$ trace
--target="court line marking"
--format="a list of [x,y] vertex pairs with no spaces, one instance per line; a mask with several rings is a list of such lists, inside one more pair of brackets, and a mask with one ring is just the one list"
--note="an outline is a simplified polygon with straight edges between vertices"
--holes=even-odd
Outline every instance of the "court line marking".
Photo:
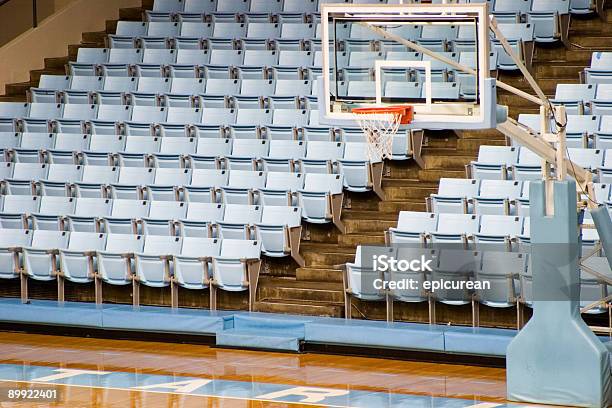
[[13,380],[0,379],[0,383],[8,382],[30,384],[51,386],[49,385],[83,388],[120,391],[152,393],[156,394],[173,395],[196,397],[227,399],[250,401],[257,401],[279,403],[294,405],[304,405],[321,407],[322,406],[334,408],[354,408],[347,405],[336,405],[304,402],[277,400],[256,398],[236,397],[232,397],[220,395],[186,393],[167,391],[157,391],[145,389],[133,388],[114,387],[87,385],[57,383],[37,381]]

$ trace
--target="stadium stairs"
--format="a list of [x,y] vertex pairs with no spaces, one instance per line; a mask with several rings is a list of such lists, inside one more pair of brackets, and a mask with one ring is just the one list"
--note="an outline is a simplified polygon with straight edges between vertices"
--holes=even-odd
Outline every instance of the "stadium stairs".
[[[356,245],[361,244],[383,244],[385,230],[396,225],[399,210],[425,211],[425,198],[436,192],[440,177],[466,177],[465,165],[476,158],[480,145],[505,145],[504,135],[495,130],[459,132],[447,131],[427,131],[423,150],[424,168],[419,168],[414,161],[395,161],[386,164],[383,183],[386,198],[382,201],[373,193],[366,194],[346,192],[342,217],[346,227],[346,233],[342,234],[331,224],[319,225],[310,224],[304,229],[301,250],[307,264],[300,268],[289,258],[265,258],[259,285],[255,311],[336,317],[344,316],[342,273],[343,264],[354,259]],[[579,72],[590,64],[591,52],[609,49],[612,42],[612,7],[608,4],[606,19],[572,17],[570,32],[571,49],[565,49],[561,44],[552,46],[536,46],[533,73],[546,95],[554,96],[557,83],[579,83]],[[0,101],[26,101],[25,92],[30,87],[37,86],[41,74],[65,74],[64,66],[69,61],[75,61],[78,47],[103,47],[105,35],[114,33],[116,25],[114,21],[107,21],[105,32],[83,32],[81,44],[68,45],[68,56],[45,58],[45,68],[30,72],[30,82],[6,85],[7,95],[0,97]],[[481,307],[480,320],[482,326],[515,327],[515,312]],[[464,308],[438,305],[436,311],[438,323],[471,324],[471,309],[469,305]],[[427,305],[395,304],[395,320],[422,322],[428,322]],[[353,318],[385,319],[385,305],[354,300],[352,314]],[[538,113],[537,107],[516,96],[500,91],[499,102],[508,105],[510,115],[515,118],[521,113]],[[247,298],[241,294],[225,292],[219,294],[218,305],[220,309],[247,309]],[[141,286],[141,304],[170,306],[170,294]],[[87,290],[80,286],[71,288],[66,281],[66,300],[93,302],[93,289]],[[56,286],[33,283],[30,289],[31,297],[37,299],[56,299]],[[142,20],[142,10],[151,9],[153,0],[143,0],[142,7],[121,9],[120,20]],[[180,306],[206,308],[208,293],[196,295],[180,294]],[[129,291],[109,287],[105,292],[105,302],[131,303]],[[533,94],[522,74],[500,73],[500,80]],[[3,295],[18,296],[19,290],[18,286],[1,290]]]

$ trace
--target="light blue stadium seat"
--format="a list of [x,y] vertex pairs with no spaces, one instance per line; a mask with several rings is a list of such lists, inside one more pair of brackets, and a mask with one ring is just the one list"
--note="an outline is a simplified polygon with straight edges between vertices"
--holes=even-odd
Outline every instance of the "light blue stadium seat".
[[262,158],[263,160],[263,169],[268,172],[281,171],[293,171],[294,167],[294,161],[305,156],[306,152],[306,145],[304,141],[290,140],[271,140],[268,156]]
[[518,162],[513,167],[512,173],[515,180],[536,180],[541,179],[541,158],[536,154],[527,148],[522,147],[519,152]]
[[437,194],[432,194],[431,197],[432,208],[435,213],[470,213],[473,211],[472,198],[478,195],[481,181],[472,179],[441,178]]
[[523,218],[519,216],[497,215],[486,214],[481,216],[479,231],[474,237],[477,249],[485,251],[494,250],[504,250],[509,251],[513,249],[513,241],[523,233]]
[[253,38],[261,38],[266,39],[271,38],[275,38],[280,36],[281,26],[279,23],[255,22],[250,22],[247,28],[246,37]]
[[478,232],[479,224],[479,216],[474,214],[463,214],[441,213],[438,217],[437,230],[431,232],[431,240],[435,243],[456,243],[466,245],[473,235]]
[[520,276],[527,272],[528,264],[528,255],[523,253],[501,252],[481,252],[481,261],[477,263],[475,273],[475,279],[482,281],[489,281],[491,285],[490,290],[476,290],[476,295],[481,303],[487,306],[497,308],[505,308],[516,307],[518,298],[520,294]]
[[397,81],[387,81],[384,85],[384,95],[385,97],[406,99],[411,98],[417,99],[421,97],[421,92],[422,84],[419,82]]
[[501,179],[503,180],[508,178],[508,170],[518,160],[519,148],[512,146],[485,146],[480,147],[477,161],[474,161],[470,163],[472,177],[476,179]]
[[31,246],[33,232],[29,230],[19,229],[16,228],[12,230],[10,234],[0,234],[0,279],[15,279],[19,277],[22,269],[22,257],[20,254],[22,248]]
[[569,35],[569,10],[570,0],[533,0],[532,8],[527,14],[527,21],[535,25],[534,32],[534,38],[536,42],[551,43],[559,40],[566,42]]
[[221,199],[224,204],[253,204],[253,190],[265,187],[266,172],[260,171],[238,170],[230,170],[229,179],[226,186],[221,187]]
[[550,101],[554,104],[561,104],[565,106],[568,114],[578,115],[582,115],[589,112],[585,112],[585,104],[595,98],[596,86],[592,84],[558,84],[555,93],[555,98]]
[[474,212],[478,214],[507,215],[514,215],[516,211],[514,202],[521,196],[522,188],[522,182],[515,180],[481,180],[478,196],[474,197]]
[[337,162],[338,172],[343,175],[345,188],[350,191],[359,192],[371,191],[373,189],[378,192],[379,191],[382,175],[375,169],[380,167],[380,171],[382,171],[380,160],[374,159],[369,159],[367,151],[367,144],[364,142],[346,142],[344,149],[343,156],[339,158]]
[[209,237],[209,230],[208,225],[211,223],[215,223],[223,219],[225,209],[224,205],[215,203],[207,203],[189,202],[186,218],[181,220],[179,224],[180,228],[180,235],[185,237],[189,236],[198,237]]
[[255,292],[261,264],[260,258],[261,244],[259,241],[249,240],[230,240],[223,240],[221,246],[220,256],[213,258],[212,269],[213,280],[211,281],[213,293],[218,289],[226,291],[242,291],[249,290],[249,310],[251,310],[255,299]]
[[340,219],[340,215],[343,196],[343,179],[342,175],[332,174],[313,174],[305,174],[304,187],[298,190],[298,201],[303,211],[302,216],[307,222],[316,223],[324,223],[333,222],[341,231],[345,230]]
[[172,271],[170,261],[174,255],[180,254],[182,242],[181,237],[158,236],[150,235],[146,237],[143,252],[135,254],[135,269],[138,282],[146,286],[158,288],[169,286]]
[[230,204],[226,204],[223,220],[217,223],[217,237],[224,239],[251,239],[253,235],[253,226],[261,221],[263,207],[258,205]]
[[41,197],[36,196],[22,195],[8,195],[4,197],[3,211],[7,213],[35,213],[39,212]]
[[[439,251],[438,261],[434,268],[431,277],[432,280],[443,280],[453,282],[468,281],[473,279],[477,259],[472,251],[455,249],[448,249],[444,248]],[[468,304],[473,301],[472,297],[473,293],[471,289],[464,289],[451,290],[444,289],[435,291],[432,294],[436,300],[444,304],[454,306],[458,306]]]
[[261,222],[256,223],[256,234],[257,238],[261,243],[261,249],[263,254],[273,257],[281,257],[293,255],[295,260],[302,259],[299,255],[299,249],[301,225],[301,208],[297,207],[283,206],[270,206],[268,205],[263,207]]
[[105,198],[101,198],[79,197],[77,200],[74,213],[75,216],[84,217],[102,217],[111,215],[112,204],[112,200]]
[[211,13],[216,11],[217,5],[217,0],[184,0],[185,2],[183,11],[189,13]]
[[298,161],[300,171],[307,173],[333,173],[336,161],[344,156],[344,149],[345,147],[343,142],[321,141],[310,141],[307,145],[305,157],[299,160]]
[[288,12],[292,12],[307,13],[316,12],[318,4],[317,0],[308,0],[304,1],[296,0],[285,0],[283,3],[283,12],[287,13]]
[[298,190],[302,189],[304,185],[304,174],[300,173],[278,172],[270,172],[267,176],[265,187],[258,190],[257,194],[259,202],[263,205],[273,205],[277,206],[288,205],[292,206],[297,204],[296,194]]
[[147,25],[147,31],[146,35],[149,36],[173,37],[180,34],[180,24],[177,22],[148,22]]
[[208,288],[210,283],[212,257],[216,257],[220,254],[221,240],[211,238],[185,237],[182,240],[182,245],[180,255],[173,256],[174,274],[174,282],[185,289],[195,290],[199,290]]
[[106,248],[102,251],[98,251],[96,255],[98,262],[98,271],[102,280],[106,283],[113,285],[127,285],[131,284],[134,271],[132,259],[134,253],[142,252],[144,245],[144,237],[139,235],[127,234],[112,234],[107,234]]
[[590,14],[595,11],[594,6],[596,2],[589,0],[570,0],[570,13],[580,15],[586,14]]
[[30,278],[35,280],[46,281],[55,280],[58,269],[57,251],[61,249],[66,249],[68,244],[70,233],[65,231],[33,230],[31,246],[23,248],[23,269],[25,274]]
[[102,233],[92,232],[84,232],[72,231],[70,235],[67,249],[63,249],[59,251],[59,269],[61,274],[66,280],[77,283],[87,283],[94,280],[95,269],[96,265],[95,258],[95,251],[104,250],[106,246],[106,235]]
[[[363,301],[383,301],[386,296],[385,290],[376,289],[375,280],[380,279],[384,279],[382,272],[371,267],[369,263],[363,266],[362,248],[360,244],[356,249],[355,261],[351,263],[346,263],[345,280],[345,314],[346,318],[351,318],[351,298],[354,297]],[[390,247],[381,247],[379,251],[381,255],[385,255],[391,257],[395,255],[396,248]]]

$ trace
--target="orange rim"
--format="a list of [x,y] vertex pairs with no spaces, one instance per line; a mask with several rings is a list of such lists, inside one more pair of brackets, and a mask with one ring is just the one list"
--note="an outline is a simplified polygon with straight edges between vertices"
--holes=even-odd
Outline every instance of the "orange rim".
[[399,118],[400,124],[407,124],[411,123],[413,116],[413,106],[409,105],[391,105],[393,106],[374,107],[370,107],[352,108],[352,113],[361,115],[374,114],[397,114],[401,117]]

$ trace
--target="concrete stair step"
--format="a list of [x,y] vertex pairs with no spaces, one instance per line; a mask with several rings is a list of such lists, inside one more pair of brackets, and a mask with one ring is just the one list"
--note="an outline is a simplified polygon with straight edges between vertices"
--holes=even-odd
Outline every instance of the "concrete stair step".
[[585,65],[581,64],[568,64],[570,63],[563,64],[537,63],[536,66],[536,74],[539,78],[540,76],[545,77],[566,78],[573,79],[578,76],[580,71],[584,69]]
[[26,98],[25,94],[23,95],[6,95],[0,96],[0,102],[26,102]]
[[308,242],[302,243],[301,249],[300,251],[306,262],[306,266],[311,267],[322,267],[327,268],[331,267],[335,269],[347,262],[354,261],[355,248],[347,248],[339,247],[337,240],[336,243],[314,243]]
[[104,43],[105,39],[107,35],[106,31],[94,31],[90,32],[83,32],[82,35],[82,41],[85,42],[100,43]]
[[390,200],[380,203],[379,207],[381,211],[397,212],[402,211],[425,211],[426,207],[424,199],[419,200]]
[[437,186],[420,187],[416,186],[406,186],[404,187],[386,187],[385,189],[386,199],[392,200],[411,199],[421,199],[437,191]]
[[360,219],[344,219],[343,221],[345,225],[347,234],[362,233],[375,233],[393,226],[395,226],[396,222],[395,220],[380,220],[372,219],[368,220]]
[[[419,179],[423,181],[430,182],[439,182],[439,179],[443,177],[448,178],[465,178],[465,173],[464,166],[459,166],[454,169],[448,169],[442,168],[421,170],[419,173]],[[467,161],[466,163],[469,163],[469,161],[475,159],[475,157]]]
[[316,301],[325,302],[338,303],[343,302],[343,288],[341,283],[321,281],[317,282],[313,281],[300,281],[288,279],[271,278],[262,277],[259,282],[258,291],[259,299],[278,299],[302,301],[308,301],[312,300]]
[[572,43],[582,47],[586,47],[595,48],[599,50],[612,50],[612,36],[609,36],[609,32],[604,36],[588,36],[590,35],[582,36],[577,36],[571,39]]
[[[374,245],[384,244],[385,242],[384,234],[383,229],[378,229],[379,233],[353,233],[341,235],[339,238],[338,244],[339,246],[356,248],[357,245],[365,245],[369,244]],[[389,223],[387,228],[395,225],[398,223]],[[354,256],[350,261],[352,262],[354,260]]]
[[[309,241],[311,243],[317,243],[321,244],[336,243],[340,234],[339,230],[332,224],[330,223],[328,224],[307,224],[304,232],[308,235]],[[303,253],[304,243],[301,248]]]
[[296,270],[296,279],[299,281],[310,281],[321,282],[319,281],[342,283],[342,269],[323,268],[307,267],[303,267]]
[[10,96],[21,97],[26,98],[26,92],[29,88],[37,85],[37,82],[23,82],[19,83],[14,83],[5,85],[6,96]]
[[49,57],[44,59],[45,68],[55,68],[64,69],[66,64],[68,63],[68,59],[67,55],[62,57]]
[[583,63],[587,66],[590,61],[592,52],[587,50],[575,49],[567,50],[563,47],[557,48],[549,48],[537,47],[536,50],[534,62],[538,62],[561,63],[565,62],[572,63]]
[[384,213],[377,210],[356,210],[350,209],[343,212],[343,220],[352,220],[350,219],[359,220],[397,220],[397,213],[391,212]]
[[105,30],[107,34],[114,34],[117,32],[116,31],[118,20],[106,20],[105,25]]
[[425,168],[426,170],[435,169],[445,169],[443,170],[452,169],[461,169],[474,158],[472,155],[454,154],[455,155],[441,154],[433,154],[430,153],[424,156]]
[[485,145],[505,146],[506,144],[505,138],[497,139],[463,139],[459,141],[458,150],[463,153],[469,153],[473,155],[477,156],[480,146]]
[[132,7],[130,8],[120,8],[119,11],[119,20],[139,21],[143,21],[143,13],[144,9],[141,7]]
[[255,305],[255,309],[260,312],[309,315],[328,317],[342,317],[344,313],[344,308],[343,304],[331,304],[328,302],[319,302],[313,301],[303,302],[299,302],[282,299],[265,299],[267,300],[257,301]]

